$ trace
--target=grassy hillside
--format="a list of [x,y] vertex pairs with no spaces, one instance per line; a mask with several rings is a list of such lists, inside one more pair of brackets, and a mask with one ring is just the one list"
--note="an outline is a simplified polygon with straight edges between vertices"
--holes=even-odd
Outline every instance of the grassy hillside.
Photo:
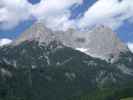
[[[129,85],[126,86],[128,87],[113,88],[108,88],[98,89],[92,92],[87,94],[88,93],[85,93],[82,95],[78,97],[74,97],[70,100],[133,100],[132,96],[133,98],[133,94],[132,90],[133,92],[133,87]],[[127,98],[130,97],[132,98]],[[122,98],[124,99],[121,99]]]
[[127,97],[129,98],[124,98],[120,100],[133,100],[133,97]]

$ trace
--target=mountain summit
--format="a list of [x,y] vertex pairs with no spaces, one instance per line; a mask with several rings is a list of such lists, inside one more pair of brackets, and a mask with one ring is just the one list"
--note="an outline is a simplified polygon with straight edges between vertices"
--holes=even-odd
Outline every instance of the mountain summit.
[[[86,95],[89,100],[119,100],[126,96],[133,96],[133,85],[132,87],[133,79],[133,54],[130,52],[125,52],[128,50],[124,44],[119,40],[114,32],[110,29],[104,26],[97,27],[91,31],[85,32],[78,32],[72,29],[65,32],[59,31],[52,31],[40,23],[36,23],[27,30],[15,41],[10,45],[0,47],[0,100],[87,100]],[[106,59],[110,59],[106,57],[118,58],[120,58],[111,63],[101,59],[101,58],[105,57]],[[97,55],[95,56],[100,58],[91,57]]]
[[41,23],[36,23],[34,24],[28,29],[23,33],[22,33],[18,39],[13,43],[18,44],[19,44],[25,41],[31,41],[35,40],[36,41],[48,43],[46,42],[54,40],[54,35],[52,31],[46,27]]
[[98,26],[91,31],[86,33],[87,34],[89,35],[85,38],[87,39],[88,37],[88,40],[86,44],[88,45],[83,47],[85,48],[85,47],[89,48],[87,50],[87,52],[90,54],[94,56],[103,58],[107,59],[111,57],[117,58],[118,57],[120,53],[128,51],[128,49],[126,45],[119,39],[116,33],[115,33],[109,28],[105,26],[101,25],[102,26]]
[[128,49],[126,45],[117,37],[116,33],[115,33],[109,28],[105,26],[101,25],[96,27],[90,31],[84,32],[79,32],[73,29],[70,29],[64,32],[62,31],[53,31],[47,28],[44,24],[40,23],[35,23],[35,24],[25,31],[15,42],[15,44],[18,44],[25,41],[31,41],[33,40],[38,41],[41,43],[49,44],[49,43],[53,41],[57,41],[61,43],[65,46],[70,47],[72,48],[83,52],[94,57],[98,57],[104,59],[110,59],[111,57],[115,58],[119,58],[118,57],[121,52],[125,52],[129,50]]

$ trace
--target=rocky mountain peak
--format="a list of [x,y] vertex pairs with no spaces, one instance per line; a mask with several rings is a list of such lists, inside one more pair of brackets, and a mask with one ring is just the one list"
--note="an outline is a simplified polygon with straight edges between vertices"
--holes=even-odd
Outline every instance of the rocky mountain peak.
[[116,33],[115,33],[109,28],[105,26],[101,25],[96,26],[95,28],[90,31],[82,32],[77,31],[73,29],[70,29],[65,32],[61,31],[53,31],[49,29],[43,24],[39,22],[40,23],[36,23],[23,33],[15,42],[15,44],[18,44],[22,42],[27,40],[30,41],[35,40],[41,42],[45,42],[43,43],[48,44],[53,41],[58,41],[64,45],[68,47],[70,47],[74,49],[80,50],[80,51],[92,56],[97,57],[99,57],[105,59],[109,59],[110,57],[117,58],[121,52],[125,52],[129,50],[128,49],[126,45],[119,39]]
[[36,41],[48,43],[48,42],[53,40],[55,38],[52,31],[49,29],[43,24],[39,22],[32,25],[32,26],[23,33],[22,33],[18,39],[13,43],[16,44],[20,44],[22,42],[26,41],[30,41],[35,40]]
[[129,50],[128,49],[126,45],[120,40],[115,32],[114,32],[108,27],[101,25],[99,26],[98,26],[88,33],[89,34],[88,51],[90,53],[95,55],[93,56],[100,56],[102,57],[103,55],[103,58],[106,58],[111,57],[109,55],[117,57],[115,56],[118,56],[121,52],[125,52]]

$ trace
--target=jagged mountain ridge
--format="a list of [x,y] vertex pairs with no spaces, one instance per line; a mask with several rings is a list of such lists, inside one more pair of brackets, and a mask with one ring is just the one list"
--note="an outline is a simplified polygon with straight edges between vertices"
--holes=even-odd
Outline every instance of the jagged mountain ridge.
[[85,53],[94,57],[96,57],[104,59],[108,59],[111,57],[113,57],[117,59],[120,53],[123,52],[129,51],[126,45],[117,37],[116,33],[113,32],[110,28],[103,26],[102,25],[98,26],[92,30],[87,32],[79,32],[73,29],[70,29],[65,32],[61,31],[53,31],[45,27],[45,25],[41,23],[36,23],[28,29],[16,40],[14,44],[18,44],[27,40],[30,41],[35,40],[41,42],[39,43],[45,42],[43,43],[48,44],[52,41],[57,41],[66,46],[79,50],[84,49],[84,53]]

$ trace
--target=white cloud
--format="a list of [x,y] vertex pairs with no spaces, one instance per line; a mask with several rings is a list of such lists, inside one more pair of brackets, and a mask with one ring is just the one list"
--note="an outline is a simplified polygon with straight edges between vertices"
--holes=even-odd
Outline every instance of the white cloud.
[[69,8],[70,7],[75,4],[80,4],[84,1],[80,0],[42,0],[40,3],[34,6],[33,7],[33,12],[32,10],[33,14],[34,15],[38,17],[42,17],[42,15],[48,16],[46,15],[50,16],[48,15],[54,15],[58,13],[59,14],[66,11],[70,11],[68,10]]
[[131,42],[127,43],[128,47],[133,54],[133,43],[129,43]]
[[74,4],[79,5],[83,3],[83,0],[42,0],[40,3],[34,6],[33,5],[32,11],[32,15],[36,17],[37,19],[42,21],[43,20],[45,24],[49,27],[53,29],[60,29],[58,30],[62,29],[65,30],[69,27],[72,27],[72,24],[74,27],[73,22],[74,21],[69,20],[70,15],[71,17],[71,12],[69,8],[73,6]]
[[5,38],[1,39],[0,40],[0,47],[8,44],[12,43],[12,40]]
[[103,24],[108,26],[114,29],[116,29],[122,25],[124,21],[125,20],[129,20],[127,19],[133,18],[133,5],[132,0],[122,0],[120,3],[119,0],[99,0],[87,10],[84,15],[80,20],[79,23],[79,27],[85,27],[92,26],[98,24]]
[[49,16],[48,19],[47,17],[45,21],[44,19],[44,21],[47,26],[48,27],[52,28],[54,30],[66,30],[70,27],[74,27],[72,25],[72,21],[69,21],[70,14],[68,13],[63,13],[63,14],[55,16]]
[[70,10],[69,8],[75,4],[77,5],[82,3],[84,1],[80,0],[41,0],[41,2],[35,5],[30,4],[27,0],[0,0],[0,16],[1,14],[0,21],[0,28],[5,29],[11,28],[19,24],[19,22],[29,19],[31,16],[36,18],[38,20],[43,20],[45,24],[51,28],[56,28],[58,29],[60,25],[63,28],[65,28],[69,26],[71,22],[69,20],[70,14]]
[[29,19],[32,17],[36,18],[38,20],[43,22],[49,27],[53,29],[61,30],[65,30],[71,27],[82,28],[91,27],[97,24],[103,24],[110,27],[114,29],[114,30],[119,28],[123,24],[125,20],[128,20],[128,22],[133,23],[133,5],[132,0],[122,0],[120,3],[119,0],[98,0],[90,7],[88,9],[84,14],[84,16],[80,18],[71,20],[69,19],[71,15],[71,12],[69,8],[73,6],[74,5],[79,5],[83,3],[83,0],[41,0],[41,2],[35,5],[30,4],[27,0],[0,0],[0,16],[1,14],[0,21],[0,28],[6,29],[11,28],[19,24],[19,22]]
[[30,16],[30,12],[31,4],[26,1],[28,0],[0,0],[0,5],[1,5],[0,9],[0,13],[1,17],[0,16],[0,21],[1,25],[0,23],[0,28],[5,29],[11,28],[17,25],[18,25],[19,22],[25,20],[27,20]]

